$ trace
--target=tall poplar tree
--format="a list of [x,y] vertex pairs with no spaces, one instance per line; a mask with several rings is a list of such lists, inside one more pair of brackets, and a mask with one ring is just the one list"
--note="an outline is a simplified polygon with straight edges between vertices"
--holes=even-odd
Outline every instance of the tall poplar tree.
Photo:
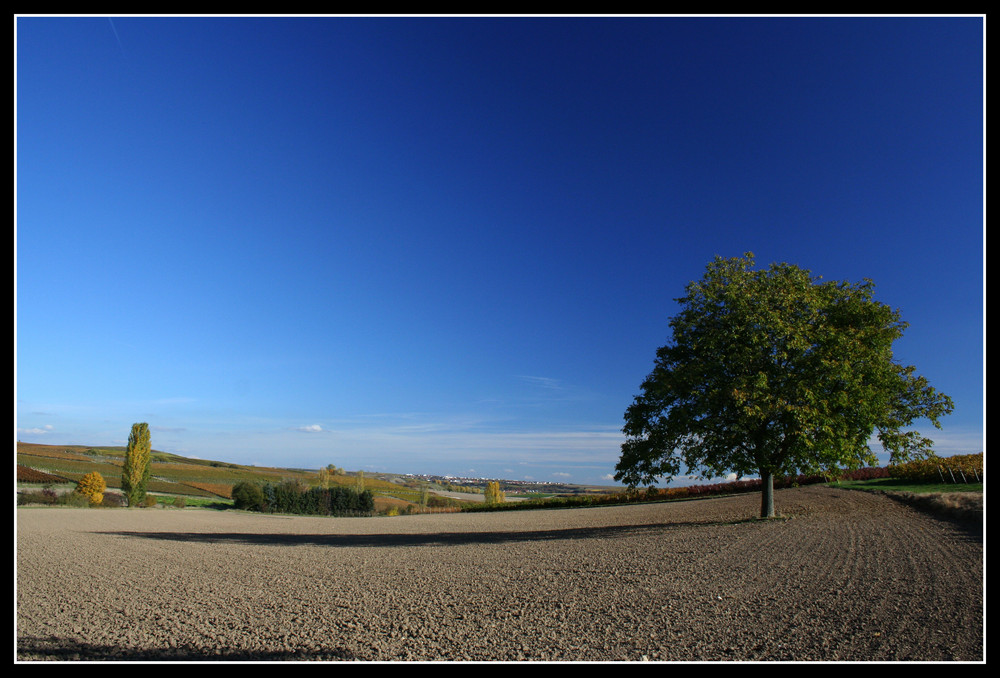
[[147,486],[150,476],[151,452],[151,445],[149,428],[147,423],[137,423],[132,426],[124,461],[122,479],[122,490],[127,500],[128,506],[142,506],[145,500]]
[[505,493],[500,489],[500,485],[498,481],[488,481],[484,493],[485,505],[494,505],[505,502]]

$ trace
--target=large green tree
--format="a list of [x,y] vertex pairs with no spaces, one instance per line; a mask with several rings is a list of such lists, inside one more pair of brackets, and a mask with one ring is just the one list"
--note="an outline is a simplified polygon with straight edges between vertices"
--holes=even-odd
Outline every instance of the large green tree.
[[127,500],[128,506],[142,506],[146,496],[146,488],[150,478],[151,452],[151,442],[149,428],[147,423],[137,423],[133,425],[130,433],[123,466],[122,481],[122,490]]
[[625,415],[625,440],[614,478],[633,487],[692,472],[703,478],[759,475],[762,481],[761,517],[774,517],[773,476],[877,465],[870,443],[875,434],[894,463],[932,454],[932,441],[907,428],[916,420],[925,418],[940,429],[939,418],[951,412],[952,400],[934,389],[910,367],[893,361],[892,345],[907,327],[897,311],[873,299],[874,283],[825,282],[793,264],[773,264],[765,270],[755,270],[752,252],[740,258],[714,258],[701,280],[688,284],[679,313],[670,320],[673,342],[658,349],[654,366]]

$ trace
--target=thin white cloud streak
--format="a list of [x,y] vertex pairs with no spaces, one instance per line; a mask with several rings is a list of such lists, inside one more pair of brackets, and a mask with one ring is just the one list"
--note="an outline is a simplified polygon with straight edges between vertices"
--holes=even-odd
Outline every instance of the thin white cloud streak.
[[564,390],[564,388],[559,380],[553,378],[527,375],[517,375],[517,378],[530,384],[544,389],[558,391]]
[[517,375],[516,378],[531,387],[527,392],[517,395],[512,395],[499,399],[499,403],[515,409],[524,407],[535,408],[575,402],[591,401],[600,396],[590,391],[572,384],[566,384],[561,380],[548,377],[529,375]]
[[296,431],[308,433],[321,433],[328,432],[319,424],[314,424],[295,428]]
[[113,21],[112,18],[108,17],[108,21],[117,43],[123,59],[127,62],[127,57],[126,57],[124,48],[120,38]]
[[45,425],[44,427],[22,428],[17,428],[18,434],[35,435],[43,435],[55,432],[53,425]]

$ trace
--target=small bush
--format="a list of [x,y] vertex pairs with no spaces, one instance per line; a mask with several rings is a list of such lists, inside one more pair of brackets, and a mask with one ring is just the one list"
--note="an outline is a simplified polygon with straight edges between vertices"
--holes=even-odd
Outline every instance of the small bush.
[[430,494],[427,498],[427,508],[454,508],[461,507],[462,503],[458,500],[453,498]]
[[17,495],[17,505],[21,506],[40,503],[38,500],[40,493],[34,492],[19,492]]
[[173,503],[174,508],[186,508],[186,500],[183,496],[179,496],[174,498]]
[[156,506],[158,502],[158,498],[152,495],[147,494],[144,501],[144,504],[147,508]]
[[88,507],[94,504],[92,497],[80,493],[74,490],[75,491],[63,495],[61,503],[71,507]]
[[263,489],[258,483],[247,481],[240,481],[234,485],[231,491],[231,495],[234,503],[234,508],[248,510],[263,511],[265,506],[265,497]]
[[17,500],[18,505],[38,504],[47,505],[55,505],[59,498],[56,492],[50,488],[46,488],[39,491],[29,491],[18,493]]
[[115,508],[119,508],[125,506],[125,499],[122,495],[113,493],[104,493],[101,505],[102,507]]

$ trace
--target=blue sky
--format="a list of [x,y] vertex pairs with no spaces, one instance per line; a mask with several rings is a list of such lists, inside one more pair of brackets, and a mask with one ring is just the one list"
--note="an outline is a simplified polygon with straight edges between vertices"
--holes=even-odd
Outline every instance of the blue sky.
[[677,299],[713,258],[753,252],[761,265],[785,260],[831,280],[875,280],[877,299],[899,309],[910,326],[895,353],[956,402],[941,432],[923,424],[944,456],[984,449],[984,20],[979,17],[313,18],[21,17],[16,20],[16,436],[23,441],[57,444],[124,445],[133,422],[149,421],[154,449],[205,458],[259,464],[607,483],[620,452],[622,417],[668,335]]

